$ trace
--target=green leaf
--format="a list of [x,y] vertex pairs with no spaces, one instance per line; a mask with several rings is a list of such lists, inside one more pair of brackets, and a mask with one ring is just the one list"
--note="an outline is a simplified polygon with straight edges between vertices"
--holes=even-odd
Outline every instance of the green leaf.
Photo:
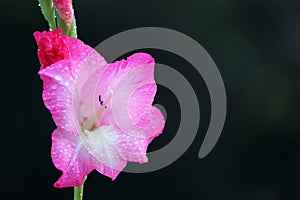
[[68,36],[69,35],[71,37],[73,37],[77,38],[77,29],[75,15],[74,13],[73,17],[69,32]]
[[52,30],[56,29],[55,14],[55,9],[53,3],[53,1],[51,0],[37,0],[39,1],[39,5],[41,8],[43,14],[46,20],[49,24],[50,29]]

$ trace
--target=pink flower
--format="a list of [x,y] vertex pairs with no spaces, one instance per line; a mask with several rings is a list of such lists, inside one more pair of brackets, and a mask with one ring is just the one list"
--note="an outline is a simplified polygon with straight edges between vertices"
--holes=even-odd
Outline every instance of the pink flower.
[[[45,105],[49,109],[58,128],[52,133],[52,145],[51,152],[54,165],[64,173],[55,184],[56,188],[83,185],[82,178],[95,169],[114,180],[123,169],[128,161],[143,163],[147,162],[146,151],[149,143],[162,132],[164,125],[164,119],[160,111],[151,105],[157,89],[154,79],[154,60],[150,55],[143,53],[137,53],[123,60],[108,65],[103,57],[93,49],[77,39],[73,38],[56,36],[56,32],[35,33],[36,38],[45,33],[54,40],[63,40],[67,47],[69,56],[41,69],[39,74],[44,83],[43,98]],[[54,42],[49,39],[49,43]]]
[[69,27],[71,25],[73,16],[73,12],[72,0],[53,0],[53,3],[58,13],[61,17],[66,23]]

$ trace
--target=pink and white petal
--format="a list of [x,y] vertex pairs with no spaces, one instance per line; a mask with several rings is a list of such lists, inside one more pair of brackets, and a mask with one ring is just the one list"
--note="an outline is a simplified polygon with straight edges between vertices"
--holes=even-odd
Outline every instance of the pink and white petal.
[[[153,75],[154,67],[153,58],[146,54],[135,54],[128,59],[128,61],[120,61],[110,65],[111,69],[107,69],[103,74],[101,78],[101,83],[105,82],[106,79],[110,80],[114,77],[108,74],[118,74],[116,73],[108,73],[118,68],[117,72],[123,72],[124,76],[119,76],[119,80],[117,80],[113,86],[112,102],[108,110],[101,117],[100,125],[114,125],[118,132],[120,139],[118,145],[123,151],[122,157],[129,161],[138,162],[142,163],[147,162],[146,152],[147,146],[152,139],[161,133],[164,126],[164,119],[160,111],[152,106],[153,99],[156,92],[156,86]],[[104,91],[107,90],[106,84],[101,84],[100,88]],[[124,71],[127,67],[128,71]]]
[[129,104],[129,112],[131,119],[133,123],[139,126],[144,126],[148,125],[151,121],[150,111],[151,111],[154,98],[157,88],[156,84],[154,83],[150,83],[152,84],[146,84],[141,87],[136,89],[130,99]]
[[82,144],[78,137],[70,134],[62,129],[58,128],[53,132],[52,136],[52,140],[51,155],[54,165],[63,172],[63,174],[54,185],[56,188],[67,187],[78,186],[83,184],[83,178],[94,169],[93,167],[93,163],[89,154]]
[[147,153],[147,149],[149,144],[153,139],[161,134],[164,128],[165,122],[164,118],[161,112],[158,108],[151,106],[150,113],[149,111],[151,125],[150,128],[145,128],[144,132],[147,133],[144,135],[148,135],[151,137],[147,137],[143,138],[139,134],[137,138],[135,134],[125,133],[120,129],[116,126],[112,112],[107,112],[102,118],[100,124],[102,126],[115,124],[115,128],[119,134],[118,138],[117,146],[122,150],[120,156],[125,160],[132,162],[144,163],[148,162]]
[[[70,55],[70,60],[79,61],[77,62],[82,62],[90,56],[90,58],[93,56],[97,55],[99,56],[94,58],[96,59],[100,59],[101,62],[106,62],[102,56],[95,50],[91,47],[85,44],[80,40],[76,38],[70,37],[66,36],[68,35],[63,35],[67,47],[68,47]],[[94,55],[89,55],[92,54]]]
[[144,131],[145,131],[147,136],[151,136],[149,137],[147,137],[147,143],[149,144],[153,139],[161,134],[163,130],[165,125],[165,121],[164,117],[159,109],[153,106],[152,107],[150,113],[151,118],[151,122],[148,126],[144,127]]
[[121,131],[117,125],[115,121],[113,116],[112,111],[111,109],[106,109],[108,110],[104,110],[100,118],[99,119],[99,126],[108,126],[112,125],[116,129],[119,134]]
[[[78,92],[80,100],[80,106],[78,112],[78,118],[81,123],[82,124],[90,118],[97,118],[97,113],[101,108],[100,109],[99,99],[99,95],[97,91],[97,85],[99,82],[99,78],[103,72],[105,68],[106,64],[107,65],[105,61],[98,58],[95,58],[95,56],[91,55],[91,59],[87,59],[86,66],[88,67],[82,68],[86,71],[82,71],[78,80],[84,80],[84,82],[82,82],[82,86],[79,92]],[[84,79],[80,77],[85,76],[85,74],[88,74],[87,79]],[[95,68],[92,67],[95,66]]]
[[94,158],[92,158],[93,162],[93,166],[95,166],[95,169],[100,173],[106,176],[112,178],[110,179],[115,180],[118,175],[120,174],[121,170],[118,170],[111,168],[100,162]]
[[118,61],[107,65],[100,78],[98,78],[98,84],[97,92],[103,99],[104,103],[108,103],[110,98],[122,77],[126,76],[126,74],[131,74],[132,72],[131,71],[137,68],[142,68],[146,65],[151,66],[152,68],[152,74],[151,72],[147,75],[147,79],[144,81],[150,80],[148,79],[154,80],[154,73],[153,75],[154,67],[154,60],[149,54],[141,53],[136,53],[129,57],[125,60]]
[[[100,68],[104,68],[106,65],[106,61],[95,50],[91,50],[81,61],[63,60],[59,61],[44,69],[40,70],[39,74],[44,82],[43,100],[46,106],[50,111],[56,124],[61,127],[76,135],[80,132],[80,128],[78,115],[81,113],[79,108],[82,100],[81,99],[80,93],[84,84],[95,71]],[[85,98],[87,99],[87,95]]]
[[122,134],[119,134],[119,138],[120,138],[117,144],[122,150],[122,158],[128,161],[133,162],[144,163],[148,162],[148,159],[146,155],[148,144],[149,144],[147,139],[139,138],[130,136],[130,135],[124,133],[120,133]]
[[119,138],[116,144],[121,149],[122,149],[120,156],[125,160],[132,162],[135,162],[144,163],[148,161],[147,155],[146,157],[147,145],[149,144],[148,139],[144,139],[139,137],[133,137],[121,131],[117,126],[114,120],[113,116],[112,111],[108,111],[101,117],[100,126],[106,126],[113,125],[117,132]]
[[62,128],[66,130],[75,135],[79,134],[80,130],[80,127],[77,121],[76,111],[74,111],[76,104],[75,106],[74,96],[75,90],[74,88],[76,76],[73,71],[77,71],[80,65],[76,65],[69,60],[62,60],[44,69],[39,71],[39,74],[44,83],[43,86],[44,87],[42,96],[44,101],[45,106],[49,109],[55,122],[57,126]]
[[[153,77],[153,71],[154,69],[152,64],[146,64],[141,67],[134,68],[130,70],[130,73],[128,73],[122,77],[114,91],[112,98],[112,108],[114,119],[118,127],[124,132],[134,137],[149,138],[155,135],[162,128],[160,127],[154,126],[158,124],[151,117],[151,122],[144,126],[137,126],[131,118],[129,109],[131,109],[130,104],[130,100],[134,93],[141,94],[141,92],[137,92],[139,88],[146,87],[145,85],[151,85],[155,84]],[[154,94],[150,92],[143,95],[150,97]],[[145,116],[146,111],[150,108],[146,108],[142,114]],[[146,102],[141,100],[140,103],[145,102],[140,105],[145,105]],[[135,119],[141,119],[141,117],[135,117]],[[135,99],[139,99],[138,97],[134,97]]]
[[91,132],[86,130],[85,133],[80,136],[80,138],[84,146],[88,151],[91,156],[101,165],[99,166],[95,166],[95,168],[105,175],[111,177],[113,180],[121,170],[122,171],[126,165],[127,161],[123,159],[120,155],[122,154],[122,149],[119,148],[117,144],[120,139],[118,134],[113,126],[103,126]]

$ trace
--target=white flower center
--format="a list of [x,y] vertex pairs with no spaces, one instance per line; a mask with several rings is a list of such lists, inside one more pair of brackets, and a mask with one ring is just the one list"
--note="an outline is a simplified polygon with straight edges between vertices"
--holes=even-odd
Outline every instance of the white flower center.
[[102,97],[100,94],[98,100],[100,105],[99,109],[95,111],[93,116],[92,116],[85,122],[83,124],[81,128],[83,132],[86,130],[91,130],[96,128],[99,127],[99,121],[101,118],[101,117],[103,114],[109,107],[110,99],[111,101],[113,91],[111,90],[109,90],[110,95],[106,99],[102,99]]
[[118,139],[118,135],[114,127],[112,126],[102,126],[92,131],[86,130],[85,129],[84,133],[80,135],[80,139],[83,145],[94,158],[98,161],[114,169],[118,169],[119,165],[116,161],[119,156],[119,152],[115,150],[119,149],[117,146]]

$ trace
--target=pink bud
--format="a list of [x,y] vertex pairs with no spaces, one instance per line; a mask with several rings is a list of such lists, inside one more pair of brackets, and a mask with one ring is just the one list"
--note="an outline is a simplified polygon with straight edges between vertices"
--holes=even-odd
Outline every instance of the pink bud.
[[72,0],[53,0],[54,5],[58,13],[68,26],[70,26],[72,22],[73,15],[73,11]]

